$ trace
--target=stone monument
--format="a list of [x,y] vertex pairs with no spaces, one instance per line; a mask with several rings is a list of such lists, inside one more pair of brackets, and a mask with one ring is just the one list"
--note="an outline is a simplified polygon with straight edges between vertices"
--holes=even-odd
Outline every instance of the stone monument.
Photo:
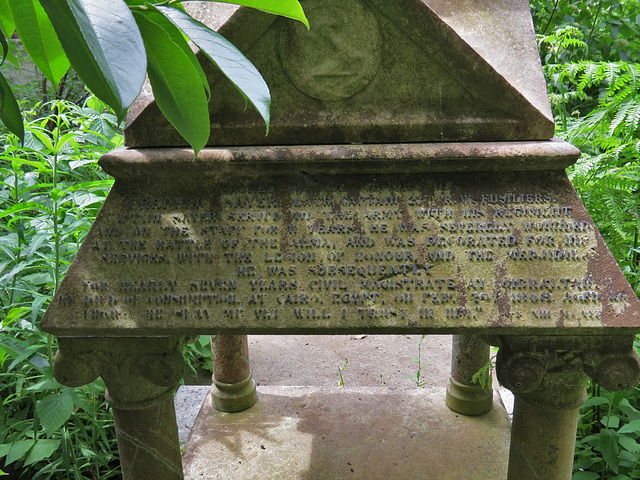
[[640,305],[563,171],[580,156],[576,148],[556,139],[527,1],[417,0],[307,0],[303,4],[312,29],[249,9],[222,6],[209,9],[220,32],[241,48],[263,74],[273,94],[272,124],[267,138],[259,116],[245,109],[244,100],[212,67],[207,73],[212,89],[210,145],[195,158],[149,96],[142,95],[132,109],[125,135],[127,147],[104,156],[99,163],[117,181],[43,320],[43,328],[60,337],[55,372],[62,384],[79,385],[103,376],[113,405],[125,478],[182,478],[171,395],[181,377],[180,347],[189,335],[214,334],[215,404],[226,412],[246,409],[257,400],[249,369],[246,334],[430,333],[456,335],[448,404],[462,413],[481,414],[491,407],[491,393],[471,383],[471,376],[486,360],[489,344],[500,345],[497,367],[499,380],[516,395],[509,472],[509,479],[570,479],[577,414],[587,376],[611,390],[631,388],[640,381],[640,365],[632,347],[634,334],[640,331]]

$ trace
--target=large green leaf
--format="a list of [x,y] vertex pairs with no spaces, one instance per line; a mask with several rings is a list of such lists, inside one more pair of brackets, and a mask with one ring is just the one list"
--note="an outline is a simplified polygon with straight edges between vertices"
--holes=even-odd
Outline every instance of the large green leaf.
[[303,23],[309,28],[309,23],[298,0],[214,0],[223,3],[230,3],[250,7],[270,13],[283,16],[301,21]]
[[43,3],[73,68],[81,79],[94,94],[114,109],[119,118],[123,117],[126,110],[135,99],[142,87],[146,73],[146,56],[143,42],[135,21],[127,5],[121,0],[49,0]]
[[20,140],[22,143],[24,140],[24,125],[21,113],[18,105],[13,93],[4,76],[0,72],[0,119],[8,130],[15,134]]
[[9,45],[6,37],[3,31],[0,28],[0,47],[2,48],[2,52],[0,52],[2,59],[1,57],[0,65],[3,63],[9,51]]
[[619,469],[619,457],[618,459],[619,452],[618,439],[619,435],[610,429],[602,429],[598,435],[600,442],[600,449],[604,459],[609,468],[615,473],[617,474]]
[[65,423],[69,418],[73,412],[74,405],[72,397],[65,388],[59,393],[52,393],[37,403],[36,410],[42,426],[47,434],[50,435]]
[[239,90],[256,108],[265,121],[268,133],[269,123],[269,112],[271,100],[268,86],[256,68],[238,49],[222,36],[194,19],[186,13],[175,8],[159,6],[157,8],[190,38],[220,69],[234,84]]
[[28,439],[30,440],[18,440],[9,444],[4,444],[0,446],[0,456],[6,455],[5,465],[9,465],[18,460],[22,459],[33,445],[35,441]]
[[173,39],[168,32],[150,18],[146,11],[134,11],[134,16],[140,29],[147,52],[149,77],[153,90],[157,105],[170,122],[193,148],[196,154],[206,145],[210,133],[208,108],[206,92],[197,69],[181,47],[176,42],[185,41],[183,37]]
[[183,51],[185,56],[191,61],[195,69],[198,73],[201,81],[207,93],[207,102],[210,98],[210,88],[205,74],[191,47],[188,44],[182,32],[158,10],[156,6],[151,5],[147,5],[147,10],[145,14],[147,18],[165,30],[165,31]]
[[66,73],[70,65],[54,29],[47,15],[38,0],[10,0],[9,5],[19,35],[25,48],[33,61],[46,77],[57,87],[59,81]]
[[28,455],[24,462],[24,466],[27,466],[45,459],[51,456],[58,448],[60,444],[60,440],[58,439],[53,440],[49,439],[39,439],[33,446],[30,450]]
[[9,2],[11,0],[0,0],[0,23],[3,30],[7,38],[11,38],[15,30],[15,23],[10,9]]

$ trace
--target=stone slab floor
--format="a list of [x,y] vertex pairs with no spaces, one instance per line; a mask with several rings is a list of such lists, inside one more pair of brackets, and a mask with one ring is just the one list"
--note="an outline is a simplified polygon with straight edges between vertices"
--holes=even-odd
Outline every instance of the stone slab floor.
[[[259,403],[245,412],[230,414],[217,412],[211,406],[207,387],[182,387],[176,397],[178,423],[183,441],[191,431],[183,458],[186,479],[361,479],[494,480],[506,478],[510,423],[499,392],[494,395],[494,409],[488,414],[477,417],[465,417],[449,410],[444,401],[450,366],[451,337],[394,335],[380,336],[249,336],[253,376],[258,386]],[[416,386],[419,353],[421,358],[420,377],[421,387]]]

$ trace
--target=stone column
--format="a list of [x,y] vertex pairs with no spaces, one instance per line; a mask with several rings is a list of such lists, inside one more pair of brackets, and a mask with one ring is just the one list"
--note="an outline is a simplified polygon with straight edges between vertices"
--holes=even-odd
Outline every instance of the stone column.
[[473,375],[486,365],[490,357],[490,346],[476,335],[463,334],[453,336],[451,370],[450,381],[446,391],[446,403],[449,408],[464,415],[481,415],[490,411],[493,405],[493,392],[490,381],[483,387],[478,383],[472,381]]
[[248,340],[246,335],[217,335],[211,337],[211,346],[214,372],[213,377],[212,398],[214,407],[219,411],[231,413],[246,410],[255,404],[257,400],[256,386],[251,376],[248,347]]
[[633,337],[560,337],[512,337],[502,336],[496,367],[501,384],[512,391],[515,397],[514,415],[512,427],[508,476],[508,480],[571,480],[578,410],[586,397],[585,386],[588,375],[608,389],[615,390],[633,388],[640,380],[640,363],[632,347]]
[[148,338],[59,338],[59,347],[54,366],[55,377],[62,383],[71,386],[78,386],[91,382],[101,375],[107,386],[106,398],[111,403],[114,416],[120,461],[124,480],[181,480],[183,476],[180,450],[173,398],[184,372],[184,361],[182,357],[182,338],[152,337]]

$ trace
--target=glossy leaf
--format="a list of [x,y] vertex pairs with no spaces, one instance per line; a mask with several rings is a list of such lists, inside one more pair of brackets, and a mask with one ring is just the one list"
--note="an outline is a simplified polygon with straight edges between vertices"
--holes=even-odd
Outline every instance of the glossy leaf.
[[81,79],[94,94],[114,109],[119,118],[123,117],[126,110],[135,99],[142,87],[146,74],[146,56],[143,42],[135,21],[127,5],[121,0],[48,0],[43,4],[73,67]]
[[209,117],[206,93],[197,70],[182,48],[175,42],[184,41],[183,37],[173,38],[159,25],[151,20],[145,13],[136,11],[134,16],[142,34],[143,41],[147,50],[149,78],[152,86],[157,105],[169,121],[193,148],[196,154],[206,145],[210,134]]
[[8,130],[15,134],[20,140],[22,143],[24,140],[24,126],[21,112],[13,93],[4,76],[0,72],[0,119]]
[[54,29],[47,15],[38,0],[10,0],[9,5],[19,35],[25,48],[33,61],[40,70],[56,88],[59,82],[69,69],[70,64],[57,37]]
[[224,3],[230,3],[249,7],[270,13],[294,19],[303,22],[309,29],[309,23],[298,0],[215,0]]
[[10,9],[9,2],[11,0],[0,0],[0,23],[3,30],[7,38],[11,38],[11,37],[15,31],[15,23]]
[[264,120],[267,127],[267,134],[269,126],[271,97],[268,86],[256,68],[239,50],[221,35],[197,21],[185,12],[169,7],[157,7],[159,11],[169,19],[189,37],[220,69],[238,89],[256,108]]
[[9,50],[9,47],[6,36],[5,36],[3,31],[0,31],[0,46],[2,50],[0,54],[2,58],[1,59],[0,64],[4,63],[4,61]]
[[148,10],[144,13],[150,20],[165,30],[167,33],[183,51],[184,55],[189,59],[198,73],[201,81],[206,91],[208,102],[210,99],[210,88],[205,74],[200,64],[193,51],[184,38],[184,34],[180,31],[176,25],[163,15],[157,7],[152,5],[148,5]]

